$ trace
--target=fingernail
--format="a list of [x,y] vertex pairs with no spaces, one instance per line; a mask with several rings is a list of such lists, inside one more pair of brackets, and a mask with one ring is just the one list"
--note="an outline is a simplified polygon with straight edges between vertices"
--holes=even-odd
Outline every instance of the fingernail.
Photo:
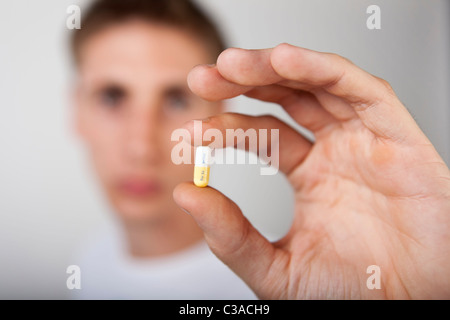
[[212,68],[216,66],[216,64],[214,63],[212,64],[206,64],[206,66]]
[[189,215],[191,215],[186,209],[182,208],[181,208],[183,211]]

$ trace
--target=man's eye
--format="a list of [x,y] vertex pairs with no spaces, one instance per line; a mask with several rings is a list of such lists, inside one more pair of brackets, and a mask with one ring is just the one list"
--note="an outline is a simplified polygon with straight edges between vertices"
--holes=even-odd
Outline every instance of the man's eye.
[[184,111],[189,108],[189,100],[187,96],[182,92],[175,90],[170,92],[166,95],[165,108],[169,109],[167,111],[171,112]]
[[125,91],[122,89],[118,87],[109,87],[103,90],[102,90],[100,94],[101,104],[110,107],[114,108],[118,107],[124,98],[125,96]]

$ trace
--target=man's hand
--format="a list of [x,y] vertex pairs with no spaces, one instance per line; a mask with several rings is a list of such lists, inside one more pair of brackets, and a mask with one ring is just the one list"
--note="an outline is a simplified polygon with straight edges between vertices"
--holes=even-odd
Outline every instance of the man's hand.
[[[313,51],[284,44],[272,49],[257,50],[229,49],[220,54],[216,66],[197,66],[191,71],[188,81],[193,92],[206,100],[220,100],[243,94],[250,97],[280,104],[294,120],[314,133],[316,141],[312,144],[289,126],[270,116],[255,117],[236,114],[223,114],[213,117],[203,124],[203,129],[216,128],[224,131],[228,128],[278,128],[280,135],[280,170],[285,173],[295,192],[295,216],[291,231],[279,241],[271,243],[258,233],[233,202],[213,188],[197,188],[191,183],[180,184],[174,191],[174,200],[192,215],[204,232],[205,238],[213,252],[248,284],[261,299],[338,298],[450,298],[450,173],[448,168],[397,97],[387,82],[364,71],[338,55]],[[381,290],[368,290],[366,268],[377,264],[381,270]],[[186,127],[193,130],[190,122]]]

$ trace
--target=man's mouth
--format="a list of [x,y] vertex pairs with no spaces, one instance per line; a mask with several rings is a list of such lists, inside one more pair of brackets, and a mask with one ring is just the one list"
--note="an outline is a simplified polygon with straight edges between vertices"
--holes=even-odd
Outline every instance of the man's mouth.
[[155,179],[133,178],[127,178],[122,180],[119,184],[119,190],[124,193],[131,196],[138,197],[148,197],[155,196],[162,192],[162,187],[160,183]]

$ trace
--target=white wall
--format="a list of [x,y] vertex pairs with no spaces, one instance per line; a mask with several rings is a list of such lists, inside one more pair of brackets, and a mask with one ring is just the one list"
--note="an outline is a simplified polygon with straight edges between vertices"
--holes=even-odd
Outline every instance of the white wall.
[[[68,61],[65,22],[67,5],[87,2],[71,0],[3,1],[0,7],[0,273],[0,298],[67,298],[65,267],[70,263],[71,252],[109,217],[108,209],[91,175],[81,146],[71,131],[68,99],[70,72]],[[264,0],[198,0],[220,23],[230,45],[251,48],[271,47],[283,41],[321,51],[335,52],[347,57],[368,71],[389,81],[446,161],[450,164],[450,69],[449,65],[450,49],[449,2],[444,0],[367,1],[363,0],[334,1]],[[270,178],[258,176],[258,167],[237,166],[232,168],[219,167],[213,171],[213,183],[238,203],[249,218],[265,234],[274,238],[281,236],[289,227],[292,205],[291,192],[282,175]],[[230,109],[254,114],[274,111],[289,121],[275,106],[243,98],[231,100]],[[369,4],[379,4],[382,15],[382,30],[370,31],[365,27],[366,9]],[[228,177],[238,177],[245,182],[237,184]]]

